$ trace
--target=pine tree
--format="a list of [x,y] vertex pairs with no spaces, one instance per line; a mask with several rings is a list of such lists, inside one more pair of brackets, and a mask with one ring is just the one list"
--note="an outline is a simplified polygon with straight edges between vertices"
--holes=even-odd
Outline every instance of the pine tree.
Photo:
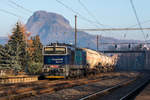
[[10,48],[7,44],[4,46],[0,45],[0,69],[11,69],[12,65],[11,67],[11,59],[10,52]]
[[5,53],[4,48],[1,44],[0,46],[0,69],[2,69],[6,66],[4,66],[4,61],[3,56],[4,58],[4,51]]
[[43,62],[42,50],[42,46],[43,48],[41,41],[40,43],[40,39],[39,36],[36,36],[32,38],[34,51],[32,57],[33,61],[41,63]]
[[2,45],[0,45],[0,65],[3,57],[3,54],[4,50]]
[[27,71],[32,74],[36,74],[40,72],[43,64],[42,49],[42,42],[41,44],[39,36],[38,36],[33,37],[31,40],[28,40],[28,38],[30,35],[30,33],[27,34],[27,32],[25,28],[22,24],[17,22],[17,23],[13,29],[12,36],[11,34],[9,41],[7,42],[9,43],[4,46],[1,46],[0,44],[0,69],[12,69],[16,71],[16,72],[21,71]]
[[43,61],[42,50],[42,42],[41,44],[39,36],[34,36],[36,37],[32,37],[32,48],[29,49],[30,51],[29,50],[30,54],[32,60],[30,60],[30,65],[29,63],[28,69],[29,73],[33,74],[37,74],[41,72],[42,70]]
[[26,59],[26,38],[27,40],[26,36],[26,32],[25,28],[22,24],[17,22],[16,26],[15,27],[14,29],[13,27],[13,31],[9,41],[8,40],[8,44],[11,49],[10,48],[11,56],[11,64],[15,70],[24,70],[26,66],[26,61],[25,63]]

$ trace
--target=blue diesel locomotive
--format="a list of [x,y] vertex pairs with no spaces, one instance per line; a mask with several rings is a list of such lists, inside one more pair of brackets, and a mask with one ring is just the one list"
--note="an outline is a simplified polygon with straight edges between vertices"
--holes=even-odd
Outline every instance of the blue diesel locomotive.
[[55,43],[52,44],[48,46],[44,46],[43,49],[44,64],[43,71],[45,78],[65,78],[72,77],[81,76],[85,75],[86,65],[86,52],[81,49],[77,48],[75,49],[74,47],[67,45]]

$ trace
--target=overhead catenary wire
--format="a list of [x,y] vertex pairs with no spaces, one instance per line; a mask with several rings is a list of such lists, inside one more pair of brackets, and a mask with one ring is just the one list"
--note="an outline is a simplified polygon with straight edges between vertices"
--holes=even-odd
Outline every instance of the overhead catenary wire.
[[25,11],[30,12],[28,13],[32,13],[34,12],[22,6],[11,0],[9,0],[10,3],[24,10]]
[[[146,20],[139,23],[143,24],[150,23],[150,20]],[[135,25],[130,25],[128,28],[137,26],[139,24],[133,24]]]
[[[101,26],[103,27],[108,26],[110,25],[105,25],[99,22],[99,20],[97,20],[97,19],[93,13],[89,10],[88,9],[84,4],[84,3],[81,2],[81,0],[78,0],[79,3],[85,10],[95,21],[99,26],[98,25],[98,29],[100,25]],[[105,30],[104,29],[104,31],[105,31]],[[111,33],[112,33],[112,32],[111,31]],[[101,35],[102,35],[102,34],[101,33]]]
[[81,15],[81,14],[70,7],[59,0],[56,0],[58,3],[62,5],[69,10],[77,15],[82,19],[87,22],[97,27],[99,27],[96,22],[92,21]]
[[16,10],[17,10],[19,9],[14,6],[15,5],[8,4],[8,6]]
[[[141,28],[99,28],[92,29],[86,28],[88,29],[79,29],[77,30],[86,31],[125,31],[125,30],[129,31],[130,29],[130,31],[141,30]],[[144,30],[150,30],[150,28],[142,28]]]
[[0,9],[0,11],[14,16],[18,18],[20,18],[22,17],[12,12],[2,9]]
[[[8,6],[17,11],[21,9],[17,9],[19,8],[14,5],[10,4],[8,4]],[[28,12],[21,12],[23,11],[19,12],[23,14],[28,14]]]
[[57,2],[69,10],[77,15],[82,19],[87,22],[94,25],[94,26],[98,27],[99,26],[95,24],[97,23],[93,21],[88,19],[80,14],[80,13],[74,10],[70,7],[65,4],[61,1],[60,0],[56,0]]
[[137,22],[142,33],[144,37],[145,43],[146,41],[146,37],[141,24],[139,19],[135,8],[133,2],[133,0],[130,0],[131,5],[136,18]]
[[99,22],[95,16],[95,15],[90,12],[92,11],[89,11],[87,7],[79,0],[78,1],[79,3],[85,10],[95,21],[97,24],[104,27],[104,26],[108,26],[109,25],[105,25]]
[[[9,11],[2,9],[0,9],[0,12],[4,12],[5,13],[13,16],[18,18],[18,19],[22,17],[18,15]],[[9,36],[9,35],[8,34],[8,36]]]
[[[97,23],[98,24],[102,26],[105,26],[99,22],[96,18],[88,9],[81,1],[82,0],[78,0],[78,3],[79,1],[80,5],[82,5],[82,6],[87,12]],[[145,35],[142,27],[138,17],[134,6],[132,2],[132,6],[134,10],[134,12],[136,16],[138,23],[139,24],[132,25],[127,28],[133,27],[139,25],[140,26],[140,30],[141,30],[144,37],[144,39],[146,39],[146,36]],[[143,24],[149,22],[150,20],[148,20],[143,22],[141,23]],[[147,40],[145,40],[145,41],[146,41]]]
[[[146,20],[139,23],[143,24],[148,23],[150,22],[150,20]],[[135,25],[131,25],[128,27],[126,28],[131,28],[137,26],[139,24],[133,24]],[[143,28],[142,27],[142,29],[143,29]],[[126,33],[127,35],[127,32]]]

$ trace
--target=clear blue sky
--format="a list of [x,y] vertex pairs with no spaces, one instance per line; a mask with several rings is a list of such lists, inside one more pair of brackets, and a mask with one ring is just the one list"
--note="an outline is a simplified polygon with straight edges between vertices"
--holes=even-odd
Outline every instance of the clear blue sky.
[[[122,27],[128,27],[132,25],[137,24],[137,22],[130,3],[130,0],[80,0],[88,9],[95,17],[101,24],[110,25],[104,27],[99,25],[95,26],[95,24],[89,22],[82,19],[82,17],[78,16],[78,28],[102,28],[117,27],[121,28]],[[11,33],[11,31],[14,25],[18,20],[23,22],[24,24],[26,23],[28,18],[32,15],[32,13],[21,8],[15,5],[11,2],[11,0],[0,0],[0,36],[6,36]],[[66,8],[55,0],[12,0],[13,1],[25,8],[30,10],[30,11],[34,12],[38,10],[44,10],[48,12],[54,12],[62,15],[69,20],[72,27],[74,27],[74,17],[75,13]],[[148,20],[150,20],[150,0],[133,0],[138,15],[141,22]],[[92,34],[101,34],[104,36],[116,37],[122,39],[124,33],[128,33],[126,38],[133,39],[143,39],[143,36],[141,32],[137,31],[131,31],[133,32],[126,31],[122,31],[124,32],[89,32]],[[69,7],[70,7],[75,11],[79,13],[80,15],[85,17],[90,20],[95,21],[86,11],[83,7],[83,6],[80,5],[79,0],[59,0]],[[4,12],[1,10],[5,10],[17,15],[18,17],[12,15]],[[143,27],[149,27],[150,22],[148,23],[142,24]],[[145,35],[149,33],[149,37],[150,35],[149,31],[145,31]]]

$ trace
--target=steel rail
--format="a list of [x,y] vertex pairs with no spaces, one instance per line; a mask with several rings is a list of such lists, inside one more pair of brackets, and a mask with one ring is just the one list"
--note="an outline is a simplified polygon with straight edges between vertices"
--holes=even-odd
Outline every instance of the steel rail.
[[106,89],[96,92],[81,98],[78,100],[91,100],[91,98],[93,98],[97,96],[98,95],[102,95],[108,92],[121,87],[130,83],[134,82],[136,79],[134,79],[130,80],[132,79],[128,80],[129,81],[125,80],[125,81],[119,83],[119,84],[116,85],[112,87],[110,87]]
[[88,83],[99,82],[97,81],[109,79],[116,78],[115,76],[113,77],[110,78],[110,77],[105,78],[107,77],[101,78],[99,80],[98,76],[96,79],[92,80],[88,81],[90,80],[86,80],[82,81],[84,80],[74,81],[70,80],[65,82],[66,81],[62,82],[60,80],[60,84],[58,80],[58,82],[51,83],[49,84],[45,84],[44,82],[44,85],[42,84],[38,86],[34,86],[36,85],[29,87],[21,88],[14,90],[10,90],[9,92],[4,90],[5,91],[0,91],[1,93],[0,92],[1,97],[0,95],[0,100],[21,100],[21,99],[26,97],[35,96],[40,94],[49,93],[55,92],[60,90],[73,87],[87,84]]
[[134,97],[141,91],[145,88],[143,87],[146,87],[150,81],[150,77],[149,79],[145,81],[134,89],[124,96],[120,98],[122,99],[119,100],[129,100]]

